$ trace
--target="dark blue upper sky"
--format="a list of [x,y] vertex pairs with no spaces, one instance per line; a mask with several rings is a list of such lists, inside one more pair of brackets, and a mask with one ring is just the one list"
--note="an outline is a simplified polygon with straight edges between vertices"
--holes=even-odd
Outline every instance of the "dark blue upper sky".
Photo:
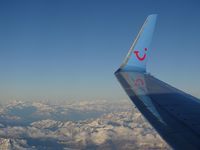
[[0,65],[0,100],[27,99],[27,100],[42,99],[59,100],[106,99],[115,100],[127,98],[123,90],[115,78],[113,73],[118,67],[124,58],[133,40],[137,34],[141,26],[148,15],[154,13],[159,14],[157,24],[152,44],[152,49],[147,67],[154,76],[190,93],[200,97],[200,58],[199,60],[200,52],[199,46],[200,40],[200,2],[197,0],[186,1],[182,0],[177,1],[173,0],[128,0],[124,1],[120,0],[83,0],[24,0],[14,1],[8,0],[2,0],[0,3]]

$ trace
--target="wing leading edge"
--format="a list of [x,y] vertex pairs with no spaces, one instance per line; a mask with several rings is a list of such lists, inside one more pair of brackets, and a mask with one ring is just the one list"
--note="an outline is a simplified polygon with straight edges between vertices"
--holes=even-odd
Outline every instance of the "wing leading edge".
[[192,150],[196,150],[200,149],[200,101],[196,98],[177,89],[165,83],[146,73],[146,58],[148,54],[145,50],[146,47],[148,51],[150,42],[153,32],[156,20],[156,15],[150,15],[145,22],[136,39],[134,43],[131,47],[125,60],[120,67],[115,73],[115,75],[127,94],[135,105],[149,122],[172,148],[179,150],[189,149]]

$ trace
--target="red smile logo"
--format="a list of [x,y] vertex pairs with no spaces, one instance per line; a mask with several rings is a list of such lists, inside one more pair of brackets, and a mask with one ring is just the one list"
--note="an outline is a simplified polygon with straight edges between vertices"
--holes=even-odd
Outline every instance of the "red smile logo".
[[[139,55],[139,51],[134,51],[134,53],[136,56],[138,60],[143,61],[146,57],[146,52],[141,58]],[[143,49],[146,51],[149,49],[145,48]]]

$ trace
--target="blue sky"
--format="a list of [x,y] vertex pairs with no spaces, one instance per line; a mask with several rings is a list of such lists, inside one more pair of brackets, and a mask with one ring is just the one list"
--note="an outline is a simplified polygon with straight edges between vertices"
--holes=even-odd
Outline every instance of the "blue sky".
[[0,100],[3,101],[19,99],[28,100],[36,100],[40,99],[51,100],[96,100],[103,99],[114,100],[127,99],[126,95],[113,74],[124,58],[132,42],[144,21],[149,14],[156,13],[159,15],[153,40],[148,65],[148,71],[158,78],[194,95],[200,97],[200,58],[199,60],[200,52],[199,46],[200,40],[200,2],[197,0],[186,1],[182,0],[178,1],[172,0],[163,1],[159,0],[128,0],[124,1],[120,0],[103,0],[99,1],[95,0],[53,0],[20,0],[18,1],[4,0],[0,2],[0,71]]

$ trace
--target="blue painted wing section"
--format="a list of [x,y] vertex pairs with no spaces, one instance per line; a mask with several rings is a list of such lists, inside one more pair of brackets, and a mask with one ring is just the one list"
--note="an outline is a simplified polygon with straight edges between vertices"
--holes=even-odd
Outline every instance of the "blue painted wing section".
[[180,150],[200,150],[200,100],[173,87],[159,80],[148,74],[137,71],[126,71],[118,70],[115,74],[118,80],[130,98],[131,100],[143,115],[161,136],[173,149]]
[[146,71],[146,65],[148,54],[150,50],[150,45],[154,30],[156,22],[157,15],[153,14],[148,16],[141,29],[131,47],[125,59],[120,68],[123,70],[131,70],[132,68],[137,69],[142,71]]

